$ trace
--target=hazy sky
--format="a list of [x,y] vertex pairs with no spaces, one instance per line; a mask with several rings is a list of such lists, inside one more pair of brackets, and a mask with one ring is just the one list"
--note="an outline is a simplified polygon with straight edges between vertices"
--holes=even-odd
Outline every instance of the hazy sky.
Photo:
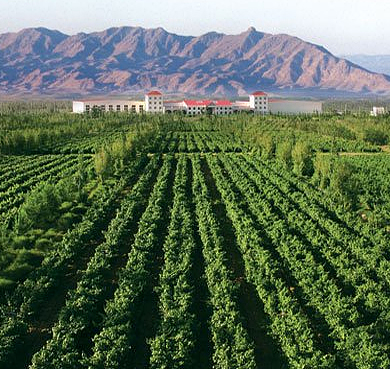
[[55,0],[0,0],[0,33],[18,31],[23,28],[41,26],[71,34],[83,31],[88,32],[102,30],[109,27],[126,25],[152,28],[160,26],[171,32],[186,35],[198,35],[211,31],[235,34],[244,31],[250,26],[254,26],[257,30],[269,33],[287,33],[324,46],[335,54],[363,53],[368,54],[390,54],[390,0],[294,0],[252,0],[195,0],[191,1],[179,0],[70,0],[63,1]]

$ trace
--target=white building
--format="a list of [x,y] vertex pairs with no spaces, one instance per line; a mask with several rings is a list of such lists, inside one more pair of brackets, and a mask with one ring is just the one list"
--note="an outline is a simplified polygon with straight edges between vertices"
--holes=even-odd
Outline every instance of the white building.
[[270,99],[268,103],[269,112],[275,114],[318,114],[322,113],[322,102],[314,101],[290,100],[286,100]]
[[124,112],[143,113],[145,110],[145,101],[117,100],[100,100],[85,100],[73,101],[73,113],[88,113],[94,110],[94,109],[98,109],[103,112]]
[[162,93],[158,91],[151,91],[145,95],[145,100],[146,112],[151,113],[164,113],[163,97]]
[[205,114],[209,112],[209,107],[212,102],[211,100],[184,100],[185,111],[187,115],[191,115],[192,116],[196,115]]
[[268,113],[269,106],[268,105],[268,96],[265,92],[261,91],[257,91],[249,95],[249,105],[251,109],[254,109],[254,112],[257,113],[264,114]]
[[186,113],[187,107],[184,101],[164,101],[164,111],[166,114],[177,113]]
[[[255,114],[266,114],[270,112],[276,114],[310,114],[322,112],[322,103],[313,101],[305,101],[283,100],[269,99],[267,94],[261,91],[257,91],[249,95],[249,100],[244,101],[216,100],[196,100],[164,101],[163,94],[158,91],[151,91],[145,95],[145,101],[119,100],[82,100],[73,102],[73,113],[88,113],[96,109],[105,112],[122,112],[162,114],[167,113],[179,113],[193,116],[202,114],[223,115],[229,115],[243,112]],[[374,108],[375,114],[381,114],[382,108]]]
[[216,101],[209,105],[209,109],[211,109],[211,114],[218,115],[231,115],[235,111],[234,107],[234,103],[228,100],[218,100],[220,101]]
[[383,115],[387,112],[386,111],[384,107],[373,107],[373,108],[370,114],[372,115],[370,116],[378,116]]

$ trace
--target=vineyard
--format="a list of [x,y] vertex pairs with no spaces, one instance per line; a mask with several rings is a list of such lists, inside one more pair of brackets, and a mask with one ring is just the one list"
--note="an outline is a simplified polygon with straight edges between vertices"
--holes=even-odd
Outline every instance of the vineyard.
[[[133,117],[113,114],[103,118],[54,114],[18,114],[11,112],[0,116],[0,220],[0,368],[24,369],[183,368],[295,368],[384,369],[390,366],[390,155],[383,150],[389,138],[390,124],[388,120],[367,118],[366,126],[352,117],[340,122],[339,118],[249,117],[185,119],[181,117]],[[350,151],[355,155],[338,155]]]

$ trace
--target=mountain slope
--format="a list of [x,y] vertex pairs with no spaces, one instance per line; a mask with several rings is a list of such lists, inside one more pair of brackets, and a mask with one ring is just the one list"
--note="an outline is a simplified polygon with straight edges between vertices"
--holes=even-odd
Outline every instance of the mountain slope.
[[100,93],[140,91],[151,88],[158,88],[168,92],[179,92],[203,94],[244,94],[257,88],[270,89],[289,88],[384,93],[390,93],[390,77],[370,72],[348,61],[336,57],[323,48],[288,35],[274,35],[258,32],[253,27],[238,35],[228,35],[212,32],[198,37],[182,36],[170,33],[161,28],[145,29],[138,27],[121,27],[88,34],[82,33],[71,36],[43,28],[26,29],[19,32],[0,35],[0,90],[4,93],[36,92],[41,93]]
[[390,75],[390,55],[364,55],[361,54],[357,55],[352,55],[342,56],[346,59],[371,71],[378,73],[382,73]]

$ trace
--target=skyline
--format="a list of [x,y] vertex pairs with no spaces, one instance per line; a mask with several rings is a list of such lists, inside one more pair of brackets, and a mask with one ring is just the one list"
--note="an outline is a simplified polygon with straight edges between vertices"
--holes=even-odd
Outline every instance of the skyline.
[[139,26],[145,28],[153,28],[162,27],[169,32],[184,35],[197,36],[212,31],[228,34],[239,34],[252,26],[261,32],[275,34],[284,33],[301,38],[306,41],[323,46],[335,55],[362,54],[371,55],[390,54],[390,44],[382,45],[382,41],[390,32],[387,16],[390,12],[390,2],[383,0],[376,1],[374,6],[368,6],[367,1],[359,0],[327,1],[317,0],[315,6],[308,0],[301,0],[297,3],[276,0],[271,3],[242,0],[239,5],[231,2],[227,3],[220,0],[215,0],[211,3],[204,0],[200,0],[195,3],[186,3],[176,0],[172,0],[160,3],[155,0],[147,1],[133,0],[130,4],[122,0],[116,0],[109,4],[106,0],[86,0],[81,3],[71,0],[66,3],[55,3],[51,0],[41,0],[38,4],[30,0],[20,0],[10,3],[5,0],[0,0],[3,18],[0,24],[0,33],[17,32],[24,28],[39,27],[54,29],[67,34],[75,34],[81,32],[89,33],[119,26]]

